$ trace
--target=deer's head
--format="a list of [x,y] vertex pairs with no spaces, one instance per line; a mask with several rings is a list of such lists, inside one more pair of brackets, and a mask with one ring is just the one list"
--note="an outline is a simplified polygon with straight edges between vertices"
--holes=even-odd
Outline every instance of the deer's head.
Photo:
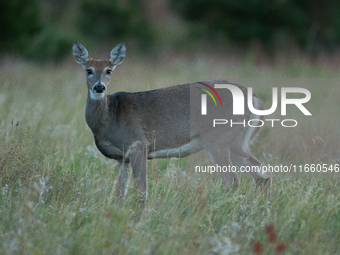
[[119,44],[113,48],[108,59],[103,60],[93,59],[88,57],[88,52],[84,46],[78,42],[74,42],[72,50],[74,59],[77,63],[81,64],[86,73],[87,83],[88,88],[91,99],[96,100],[100,100],[106,95],[108,86],[111,76],[111,74],[117,65],[121,64],[124,61],[126,53],[126,47],[124,43]]

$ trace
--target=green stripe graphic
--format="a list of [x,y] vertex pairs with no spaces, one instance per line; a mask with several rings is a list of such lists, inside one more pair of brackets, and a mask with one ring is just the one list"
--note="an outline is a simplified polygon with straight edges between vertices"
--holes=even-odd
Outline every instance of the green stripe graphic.
[[199,87],[196,87],[204,91],[208,94],[209,94],[211,98],[212,98],[215,104],[216,107],[217,105],[216,100],[215,99],[211,93],[207,90]]

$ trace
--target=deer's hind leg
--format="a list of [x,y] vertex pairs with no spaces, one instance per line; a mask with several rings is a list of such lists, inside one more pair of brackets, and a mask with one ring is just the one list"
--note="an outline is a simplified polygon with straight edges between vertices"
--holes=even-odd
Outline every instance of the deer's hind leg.
[[[232,163],[230,159],[230,150],[227,144],[226,140],[220,139],[222,140],[212,142],[210,141],[206,142],[202,141],[202,146],[203,148],[209,156],[216,170],[219,166],[221,170],[224,167],[228,167],[228,169],[231,169]],[[236,174],[236,173],[231,171],[227,171],[225,172],[221,171],[217,174],[222,178],[222,182],[225,186],[226,192],[229,192],[231,188],[235,191],[238,187],[240,183],[239,179]]]
[[233,146],[231,152],[230,157],[234,164],[240,168],[242,167],[242,170],[246,170],[246,173],[252,177],[255,181],[258,186],[264,191],[268,193],[270,193],[271,184],[272,182],[271,173],[269,172],[263,172],[262,165],[260,161],[255,157],[252,155],[248,148],[243,148],[239,146]]

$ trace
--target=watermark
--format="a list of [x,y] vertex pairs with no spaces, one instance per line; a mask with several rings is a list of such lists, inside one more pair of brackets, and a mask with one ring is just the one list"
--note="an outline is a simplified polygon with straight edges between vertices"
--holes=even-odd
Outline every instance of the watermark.
[[235,174],[226,175],[231,178],[239,175],[238,173],[247,173],[254,178],[273,175],[286,178],[287,176],[308,178],[312,176],[323,178],[340,178],[339,163],[340,165],[339,148],[340,138],[339,134],[340,126],[338,115],[338,100],[340,93],[339,78],[276,78],[266,77],[264,78],[237,78],[234,83],[224,80],[205,81],[193,84],[190,88],[190,149],[191,156],[190,161],[191,173],[207,177],[216,173],[237,173]]
[[237,167],[233,165],[221,166],[217,164],[215,166],[209,165],[211,166],[195,166],[195,173],[205,173],[209,174],[220,173],[228,173],[226,172],[235,173],[255,173],[253,172],[270,173],[340,173],[340,164],[323,164],[304,164],[298,165],[294,164],[284,165],[272,165],[270,164],[258,166],[243,166]]
[[[214,87],[204,83],[200,82],[206,88],[196,87],[207,93],[201,95],[201,115],[207,115],[208,110],[207,97],[208,94],[216,106],[218,105],[215,99],[214,94],[218,99],[222,108],[223,106],[221,96],[215,89],[226,89],[230,91],[232,98],[232,112],[233,116],[245,115],[245,96],[241,88],[235,85],[229,84],[214,84]],[[287,116],[287,105],[294,105],[306,116],[312,116],[309,110],[303,105],[311,100],[311,94],[308,89],[297,87],[282,87],[280,90],[280,96],[281,116]],[[261,127],[266,123],[270,123],[273,128],[274,124],[277,120],[283,127],[295,127],[298,125],[298,121],[294,119],[268,119],[264,120],[260,119],[243,119],[241,122],[230,119],[218,118],[220,119],[213,119],[213,128],[217,125],[223,125],[227,124],[231,127],[238,125],[253,127]],[[257,109],[256,103],[254,99],[253,91],[253,87],[247,87],[247,106],[250,112],[255,116],[266,116],[272,114],[277,110],[279,102],[278,98],[278,87],[272,87],[272,106],[268,109]],[[303,98],[289,98],[287,95],[291,93],[303,95]]]
[[244,127],[248,126],[251,127],[261,127],[265,125],[265,123],[269,125],[267,126],[274,127],[278,123],[283,127],[296,127],[298,124],[297,120],[293,119],[286,119],[282,120],[278,119],[264,119],[266,120],[258,119],[251,119],[247,121],[244,119],[241,121],[235,121],[232,119],[229,120],[225,119],[213,119],[213,128],[217,125],[224,125],[228,124],[231,127],[238,125],[240,125]]

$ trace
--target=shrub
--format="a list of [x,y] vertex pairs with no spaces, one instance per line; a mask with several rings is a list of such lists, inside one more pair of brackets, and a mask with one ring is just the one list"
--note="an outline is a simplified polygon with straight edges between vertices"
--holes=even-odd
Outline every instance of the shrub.
[[297,45],[302,49],[310,52],[314,52],[322,47],[327,48],[332,48],[340,42],[340,23],[338,20],[340,9],[339,5],[333,0],[329,0],[324,2],[318,1],[304,1],[294,0],[278,1],[256,0],[246,0],[242,1],[236,0],[172,0],[172,5],[185,19],[205,24],[209,37],[221,34],[232,42],[246,46],[255,40],[259,42],[266,47],[281,46],[288,43]]
[[74,41],[71,37],[64,34],[58,30],[51,27],[46,26],[32,41],[30,48],[27,51],[26,56],[31,59],[35,60],[39,62],[45,62],[51,60],[55,62],[59,62],[66,56],[70,53],[70,49]]
[[111,39],[117,40],[118,39],[126,39],[135,41],[137,45],[145,49],[149,43],[153,41],[151,25],[144,16],[143,11],[142,1],[131,0],[123,1],[119,1],[105,0],[101,1],[91,0],[81,0],[81,10],[79,20],[79,26],[81,31],[88,36],[92,38],[95,38],[100,41],[107,41]]
[[9,1],[0,1],[0,35],[0,51],[7,51],[23,53],[29,46],[28,41],[38,32],[39,32],[42,26],[39,15],[39,5],[37,0],[13,0]]

